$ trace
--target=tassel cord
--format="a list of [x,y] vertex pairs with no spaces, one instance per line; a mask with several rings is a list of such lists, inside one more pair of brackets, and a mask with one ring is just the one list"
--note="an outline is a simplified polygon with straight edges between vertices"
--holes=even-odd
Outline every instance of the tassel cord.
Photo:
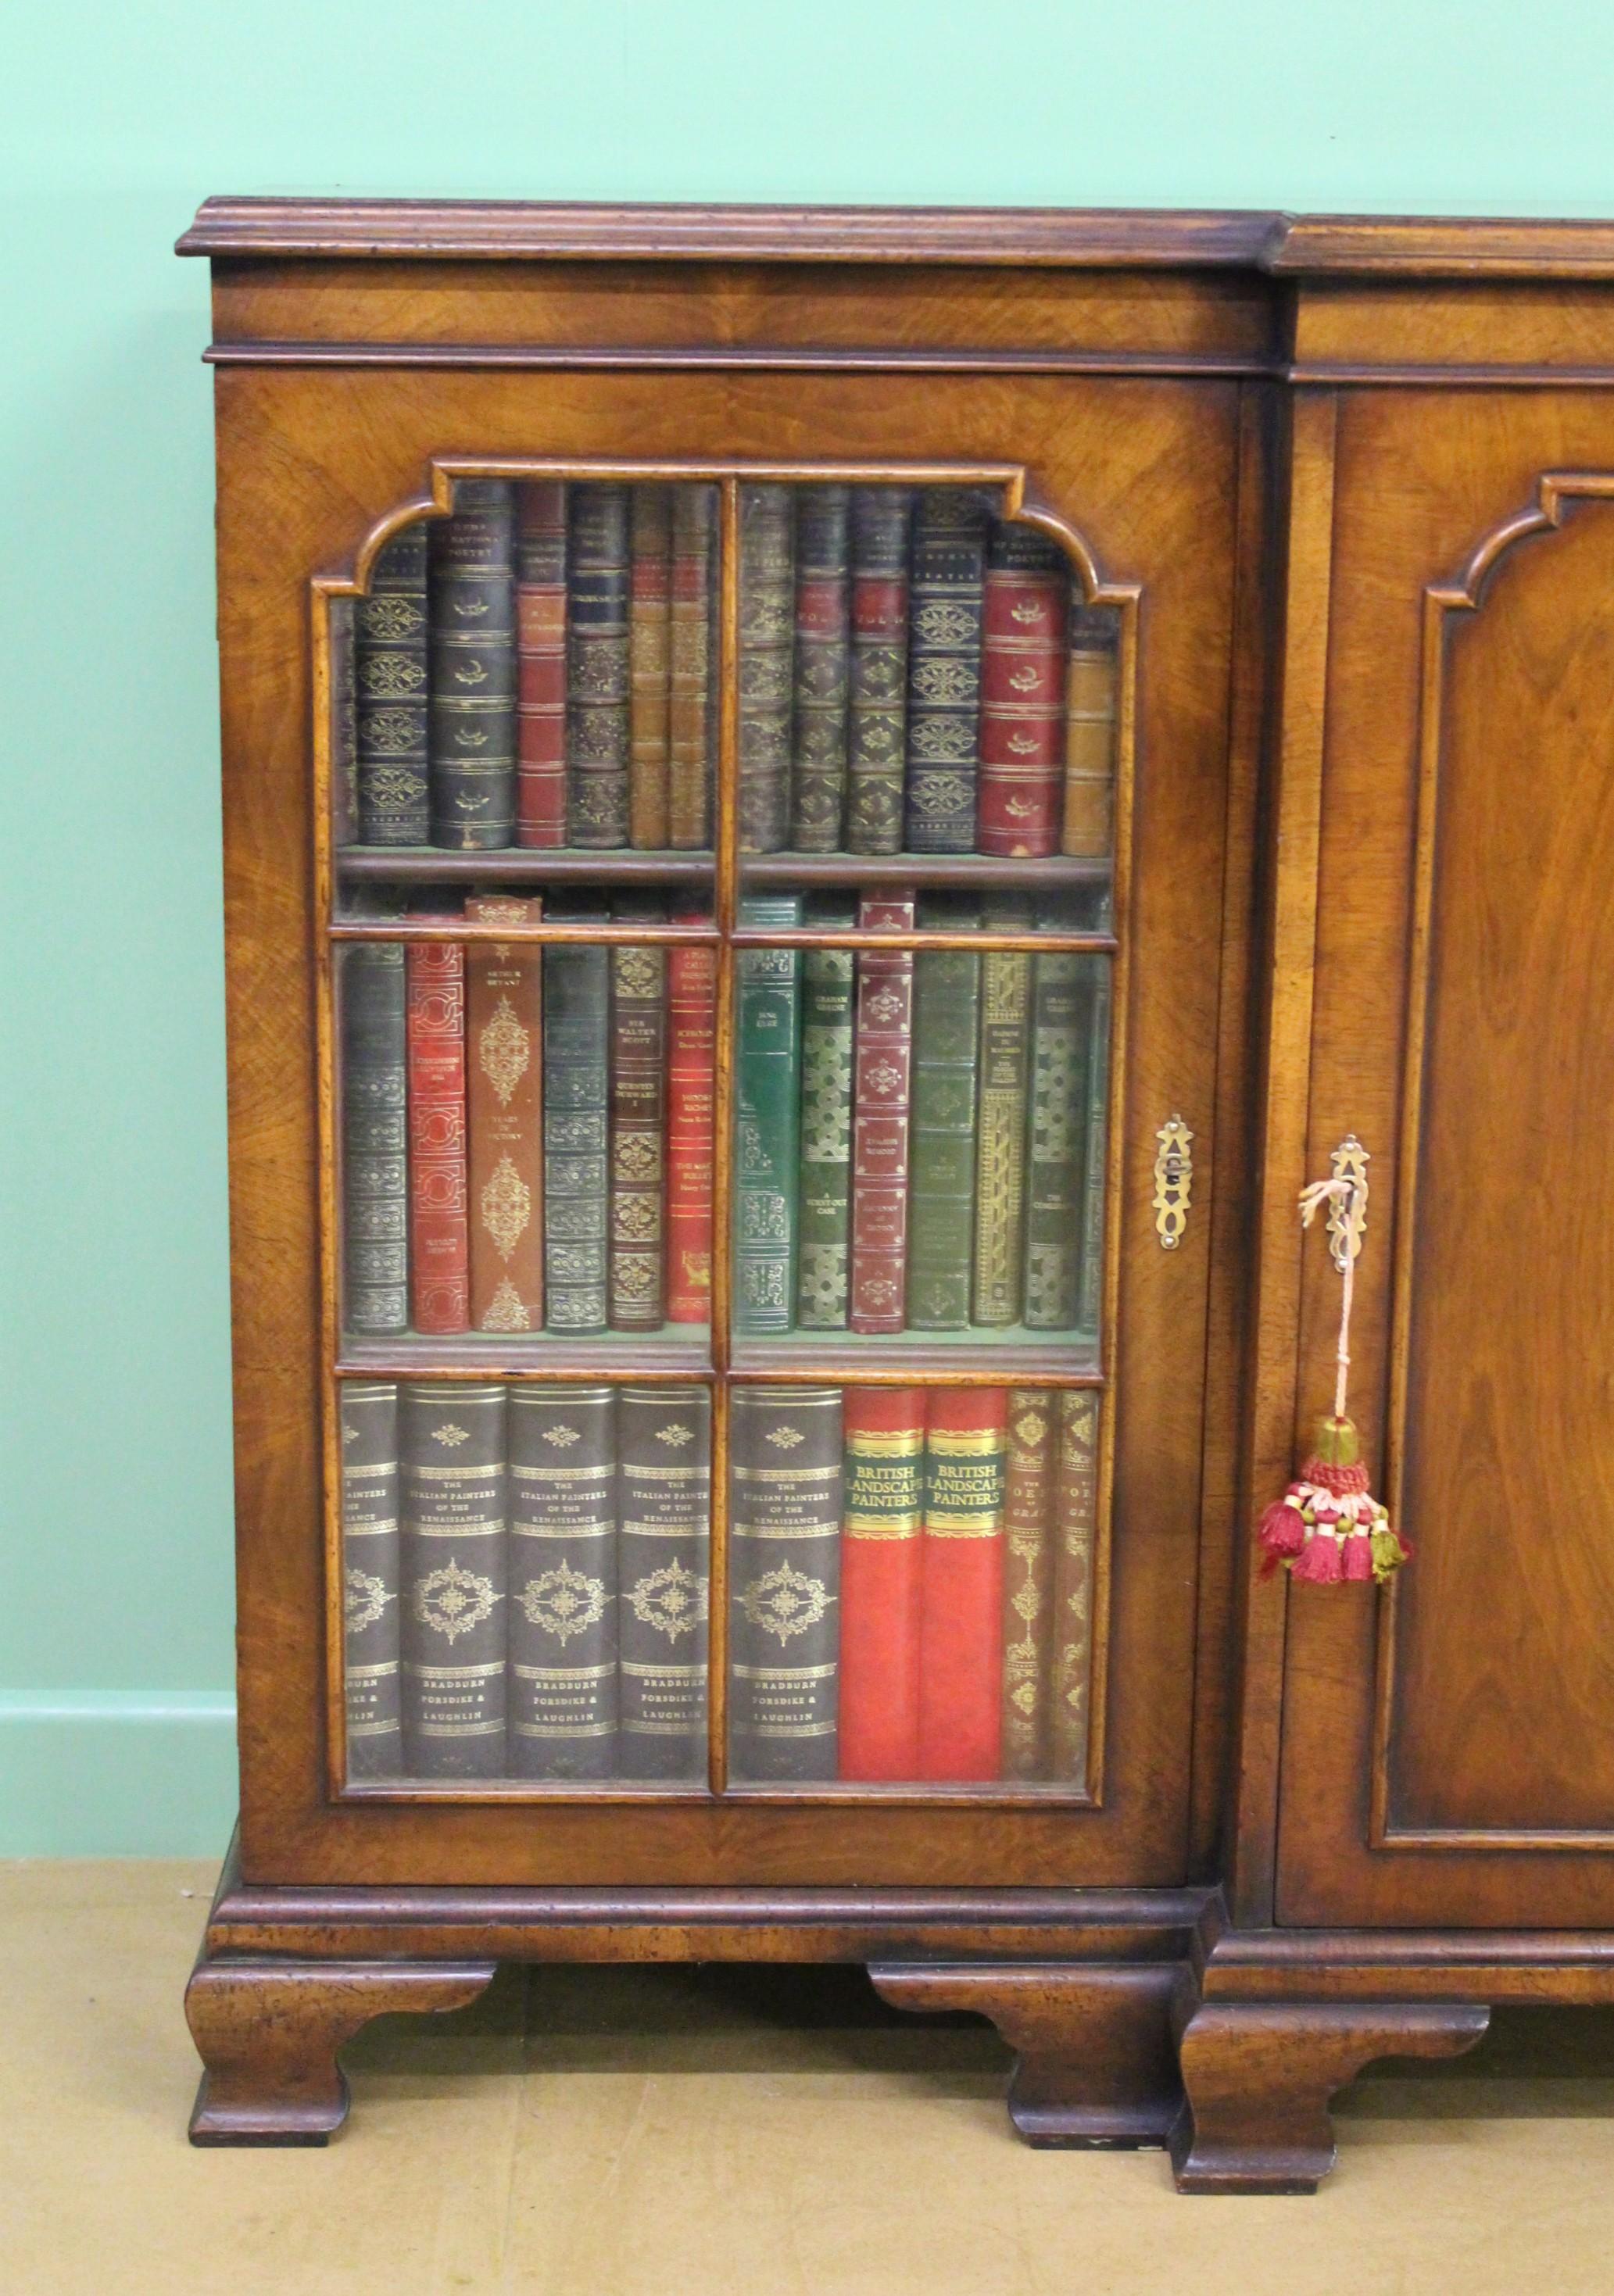
[[1342,1175],[1312,1184],[1302,1191],[1299,1200],[1303,1227],[1309,1227],[1315,1215],[1325,1202],[1339,1202],[1343,1208],[1346,1248],[1344,1256],[1341,1314],[1336,1351],[1335,1420],[1345,1419],[1350,1365],[1349,1331],[1354,1299],[1354,1273],[1359,1242],[1363,1190],[1360,1182]]

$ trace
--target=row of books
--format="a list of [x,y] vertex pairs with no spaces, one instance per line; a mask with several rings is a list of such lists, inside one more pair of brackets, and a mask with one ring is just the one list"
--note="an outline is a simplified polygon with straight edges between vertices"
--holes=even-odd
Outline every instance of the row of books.
[[[341,1393],[346,1711],[352,1777],[703,1780],[707,1773],[711,1400],[705,1387],[348,1382]],[[738,1387],[730,1394],[730,1771],[738,1783],[1084,1783],[1101,1403],[1090,1390]]]
[[[341,976],[344,1317],[354,1332],[643,1333],[709,1321],[717,969],[711,945],[599,947],[483,941],[360,942],[345,951]],[[815,948],[737,951],[733,1269],[735,1330],[748,1336],[840,1329],[869,1335],[983,1330],[1097,1334],[1102,1263],[1110,973],[1106,958],[1073,952]],[[905,894],[815,906],[815,922],[913,930],[917,920],[1028,929],[1027,905],[938,898],[935,911]],[[537,922],[538,901],[490,893],[468,898],[466,915],[484,923]],[[742,906],[747,922],[799,928],[803,898],[754,896]]]
[[[700,849],[710,844],[715,727],[714,630],[716,491],[711,485],[460,480],[449,517],[406,526],[383,545],[337,660],[338,841],[386,847]],[[995,518],[985,496],[971,488],[758,484],[741,490],[739,727],[740,840],[748,851],[1106,856],[1110,845],[1118,647],[1114,612],[1086,606],[1061,548],[1038,529]]]

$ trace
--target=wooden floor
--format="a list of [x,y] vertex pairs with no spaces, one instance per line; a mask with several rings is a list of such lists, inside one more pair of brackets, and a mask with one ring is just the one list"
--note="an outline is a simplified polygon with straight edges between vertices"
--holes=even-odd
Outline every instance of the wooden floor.
[[1471,2057],[1416,2078],[1381,2074],[1341,2102],[1341,2166],[1316,2200],[1177,2200],[1160,2154],[1035,2154],[1012,2139],[999,2102],[1007,2058],[987,2028],[898,2019],[878,2005],[857,1972],[737,1969],[506,1972],[474,2013],[373,2025],[348,2054],[356,2107],[348,2129],[326,2152],[192,2152],[182,2135],[197,2072],[178,2004],[213,1877],[204,1865],[32,1863],[0,1866],[0,1931],[6,2002],[0,2040],[0,2289],[21,2296],[453,2296],[460,2290],[607,2296],[1514,2296],[1532,2288],[1602,2295],[1614,2285],[1614,2017],[1515,2012]]

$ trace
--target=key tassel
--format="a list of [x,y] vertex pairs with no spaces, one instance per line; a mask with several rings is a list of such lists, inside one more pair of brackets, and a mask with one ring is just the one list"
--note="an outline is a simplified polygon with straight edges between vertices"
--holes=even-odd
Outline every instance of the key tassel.
[[1297,1582],[1323,1586],[1389,1580],[1411,1556],[1411,1546],[1391,1525],[1386,1507],[1371,1494],[1357,1429],[1346,1414],[1349,1327],[1362,1206],[1356,1182],[1341,1177],[1307,1188],[1300,1200],[1303,1226],[1308,1226],[1321,1204],[1333,1200],[1346,1202],[1347,1242],[1333,1414],[1319,1422],[1312,1450],[1281,1498],[1266,1507],[1258,1528],[1262,1579],[1269,1578],[1282,1566]]

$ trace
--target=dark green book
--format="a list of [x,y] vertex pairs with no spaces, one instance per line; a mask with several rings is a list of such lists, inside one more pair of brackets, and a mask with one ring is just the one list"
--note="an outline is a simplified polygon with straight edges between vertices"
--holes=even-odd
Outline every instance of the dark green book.
[[976,1111],[981,957],[969,951],[930,950],[916,953],[914,969],[914,1043],[911,1127],[906,1315],[911,1329],[937,1331],[968,1329],[971,1320],[971,1253],[976,1196]]
[[[797,1322],[807,1329],[845,1328],[848,1305],[855,958],[852,951],[818,948],[806,952],[803,964],[800,1147],[798,1239]],[[829,925],[852,925],[855,911],[849,900],[814,921]]]
[[904,818],[905,849],[924,853],[964,853],[975,850],[979,750],[983,598],[987,520],[983,499],[968,488],[942,487],[922,489],[915,510],[913,532]]
[[619,482],[578,482],[569,488],[567,592],[566,815],[568,841],[574,847],[598,850],[626,847],[629,840],[630,692],[630,490]]
[[1087,1062],[1093,988],[1092,960],[1072,952],[1053,952],[1033,957],[1030,1107],[1028,1158],[1024,1320],[1028,1329],[1065,1332],[1077,1324],[1086,1201],[1084,1192],[1086,1134],[1089,1117]]
[[792,490],[782,484],[758,484],[741,488],[740,504],[738,798],[740,844],[743,851],[774,851],[786,847],[790,832],[794,633],[794,505]]
[[610,953],[606,947],[574,945],[545,948],[544,972],[544,1149],[545,1323],[551,1332],[594,1334],[607,1329]]
[[[1029,953],[997,951],[982,955],[971,1322],[990,1328],[1018,1324],[1022,1312],[1031,959]],[[1023,898],[1004,894],[986,903],[982,925],[1003,931],[1025,931],[1030,925],[1029,904]]]
[[1102,1308],[1106,1219],[1106,1152],[1112,980],[1110,963],[1101,960],[1092,995],[1088,1041],[1088,1107],[1085,1144],[1084,1203],[1080,1267],[1076,1322],[1082,1332],[1097,1335]]
[[790,845],[798,851],[827,853],[840,849],[845,808],[849,668],[849,488],[828,483],[802,488],[798,509],[795,603],[794,726]]
[[372,846],[424,846],[429,842],[427,527],[416,521],[389,539],[374,559],[369,593],[354,603],[355,773],[358,842]]
[[432,843],[454,849],[501,849],[514,843],[517,730],[513,491],[509,480],[466,479],[456,481],[453,515],[432,525],[429,547],[430,687],[429,728]]
[[[735,956],[738,1003],[733,1240],[735,1326],[742,1333],[783,1332],[791,1330],[797,1289],[797,1210],[801,1074],[801,951],[742,948]],[[789,929],[802,923],[803,904],[800,895],[749,897],[741,903],[741,922],[748,926]]]

